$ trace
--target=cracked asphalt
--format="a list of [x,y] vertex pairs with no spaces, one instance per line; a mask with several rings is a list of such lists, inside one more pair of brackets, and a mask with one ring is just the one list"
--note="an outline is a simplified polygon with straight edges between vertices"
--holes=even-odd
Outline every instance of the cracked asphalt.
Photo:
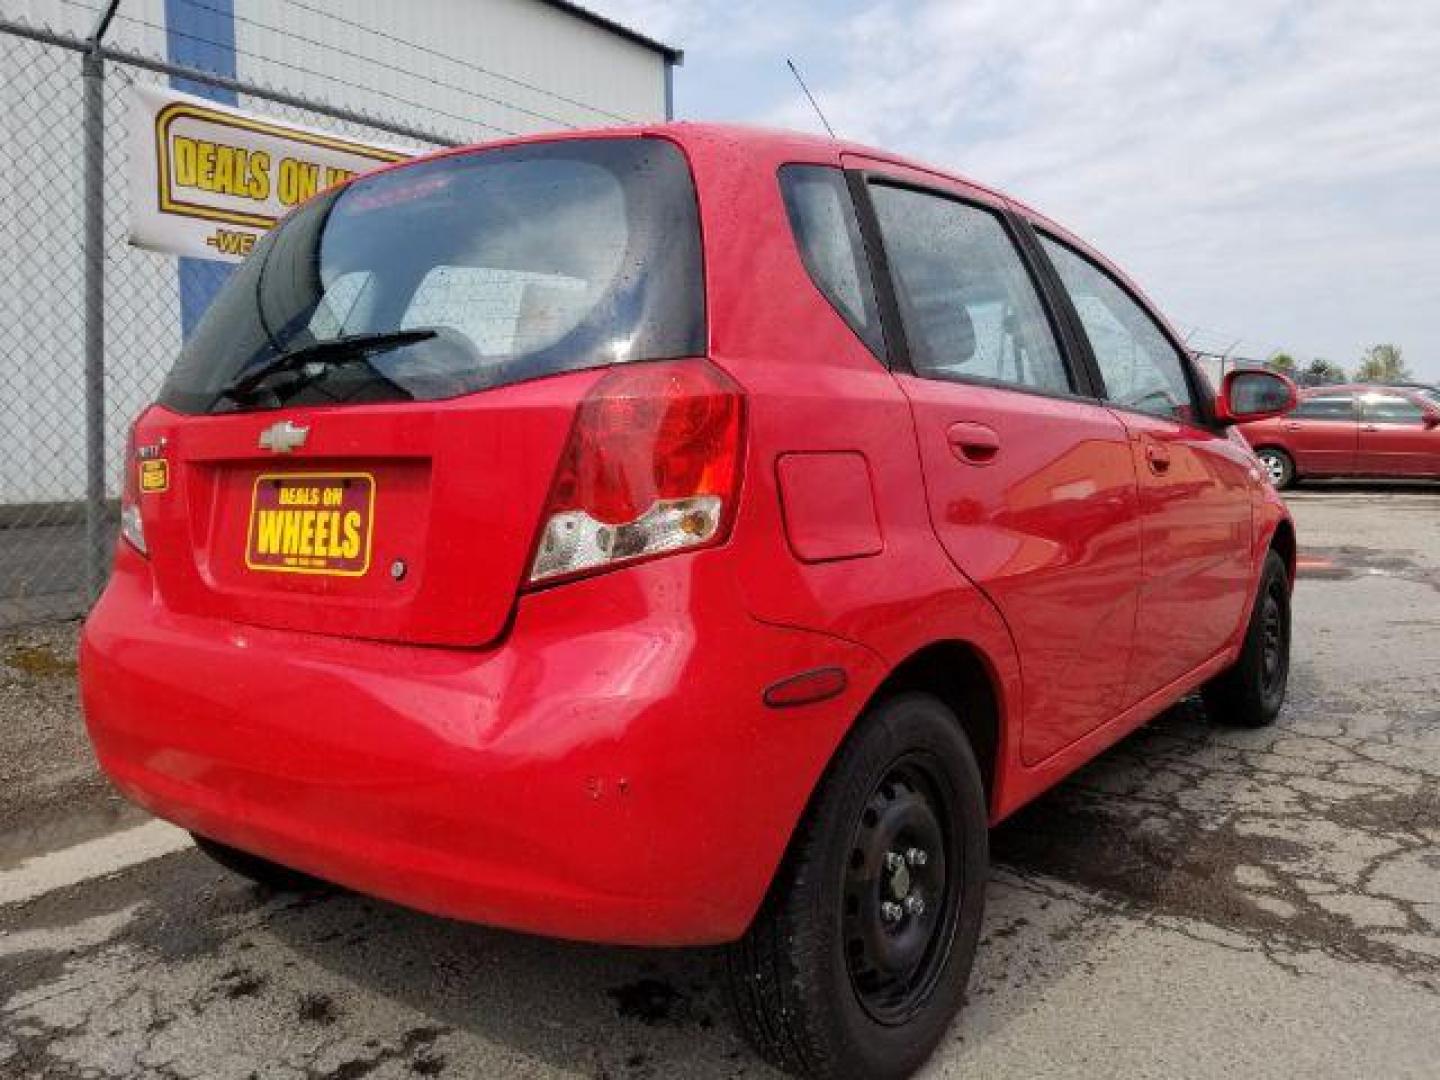
[[[1331,485],[1293,495],[1305,561],[1296,595],[1292,694],[1277,726],[1259,733],[1218,728],[1188,701],[1143,729],[996,831],[986,931],[965,1010],[925,1074],[929,1077],[1440,1077],[1440,488]],[[732,1032],[709,955],[608,949],[546,941],[434,919],[351,894],[267,895],[186,850],[0,909],[0,1076],[217,1078],[580,1077],[771,1077]],[[89,764],[71,689],[74,626],[60,625],[0,638],[0,880],[27,859],[144,820],[109,794]]]

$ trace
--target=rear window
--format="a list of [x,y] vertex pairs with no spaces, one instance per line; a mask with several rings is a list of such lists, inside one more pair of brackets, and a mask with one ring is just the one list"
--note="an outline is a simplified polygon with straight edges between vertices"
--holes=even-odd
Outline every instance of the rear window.
[[[627,362],[702,354],[705,334],[701,248],[693,184],[685,161],[673,144],[655,138],[562,141],[460,154],[385,172],[315,198],[266,235],[229,281],[185,347],[162,389],[160,403],[184,412],[389,400],[435,400],[570,370]],[[232,391],[279,361],[279,371],[238,395]],[[336,339],[374,342],[362,349],[334,348]]]
[[1383,423],[1419,423],[1424,419],[1425,413],[1423,408],[1419,403],[1398,395],[1378,394],[1366,394],[1361,397],[1362,412],[1364,420]]

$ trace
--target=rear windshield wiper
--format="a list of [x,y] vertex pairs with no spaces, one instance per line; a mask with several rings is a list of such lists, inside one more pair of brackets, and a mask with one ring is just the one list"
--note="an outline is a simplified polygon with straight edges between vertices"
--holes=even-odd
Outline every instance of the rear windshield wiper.
[[263,382],[278,374],[303,368],[313,364],[326,368],[368,360],[371,354],[434,338],[438,333],[432,329],[405,330],[346,335],[321,340],[282,352],[260,365],[242,373],[221,388],[218,394],[220,398],[247,399]]

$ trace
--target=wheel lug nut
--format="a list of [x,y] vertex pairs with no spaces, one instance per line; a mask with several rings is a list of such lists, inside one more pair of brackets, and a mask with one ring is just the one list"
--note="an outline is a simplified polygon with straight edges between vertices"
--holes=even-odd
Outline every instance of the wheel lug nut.
[[924,867],[928,861],[928,855],[924,850],[917,847],[912,847],[907,850],[904,857],[906,862],[913,867]]
[[913,894],[905,898],[904,905],[904,909],[907,914],[917,917],[923,915],[925,910],[925,905],[924,900],[919,896]]
[[895,872],[901,869],[906,863],[905,857],[896,852],[886,852],[884,861],[886,869],[891,872]]
[[900,904],[888,901],[882,903],[880,907],[880,912],[883,919],[889,923],[894,923],[900,921],[904,914],[905,910]]

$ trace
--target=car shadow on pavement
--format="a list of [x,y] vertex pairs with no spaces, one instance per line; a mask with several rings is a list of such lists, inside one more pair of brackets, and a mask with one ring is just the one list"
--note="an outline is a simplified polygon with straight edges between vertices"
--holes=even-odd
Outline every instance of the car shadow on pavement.
[[[620,949],[556,941],[438,919],[350,893],[318,897],[305,910],[281,914],[265,928],[277,943],[293,951],[302,969],[324,969],[322,984],[359,987],[364,992],[351,998],[326,994],[336,1024],[352,1026],[355,1033],[391,1031],[388,1046],[425,1036],[436,1052],[460,1055],[457,1075],[478,1075],[483,1062],[501,1075],[503,1061],[518,1073],[542,1063],[567,1072],[595,1076],[660,1076],[727,1077],[761,1068],[730,1024],[712,952]],[[362,1067],[375,1053],[356,1046],[355,1068]],[[390,1015],[414,1017],[402,1031]],[[296,998],[297,1020],[307,1004]],[[389,999],[389,1007],[376,1007],[375,998]]]
[[[447,921],[342,891],[281,907],[256,930],[293,955],[287,979],[297,1022],[319,1007],[350,1032],[358,1069],[377,1054],[404,1053],[406,1042],[423,1037],[434,1052],[464,1055],[466,1076],[484,1061],[509,1061],[518,1073],[542,1063],[555,1069],[597,1077],[687,1077],[781,1076],[763,1065],[738,1035],[723,989],[720,950],[643,950],[568,943]],[[996,859],[1002,861],[988,887],[987,922],[969,989],[969,1003],[936,1056],[1021,1019],[1052,982],[1085,965],[1115,929],[1093,916],[1113,905],[1027,868],[1025,835],[1060,835],[1070,808],[1063,788],[1032,803],[1022,824],[997,834]],[[354,1040],[388,1030],[389,1038],[368,1049]],[[307,981],[343,990],[298,992]],[[414,1018],[403,1030],[394,1016]],[[1084,851],[1093,846],[1068,831]],[[346,986],[362,990],[346,997]]]
[[[287,975],[299,1023],[319,1006],[358,1037],[388,1031],[377,1047],[355,1044],[352,1068],[364,1068],[377,1054],[404,1053],[404,1044],[423,1037],[435,1053],[460,1055],[458,1075],[478,1075],[483,1062],[500,1075],[502,1061],[521,1074],[541,1063],[562,1072],[597,1077],[780,1077],[757,1058],[740,1037],[723,990],[719,950],[640,950],[560,942],[446,921],[349,893],[309,897],[300,907],[282,908],[262,930],[296,962]],[[1055,891],[1033,888],[1003,871],[990,886],[988,926],[971,983],[972,1010],[984,1009],[987,1029],[1020,1017],[1051,979],[1061,978],[1095,946],[1094,936],[1061,945],[1083,909]],[[343,990],[298,992],[297,976],[306,971],[323,972],[315,984]],[[950,1044],[976,1037],[965,1013],[946,1036]],[[394,1016],[414,1017],[402,1030]],[[363,991],[346,997],[345,986]]]

